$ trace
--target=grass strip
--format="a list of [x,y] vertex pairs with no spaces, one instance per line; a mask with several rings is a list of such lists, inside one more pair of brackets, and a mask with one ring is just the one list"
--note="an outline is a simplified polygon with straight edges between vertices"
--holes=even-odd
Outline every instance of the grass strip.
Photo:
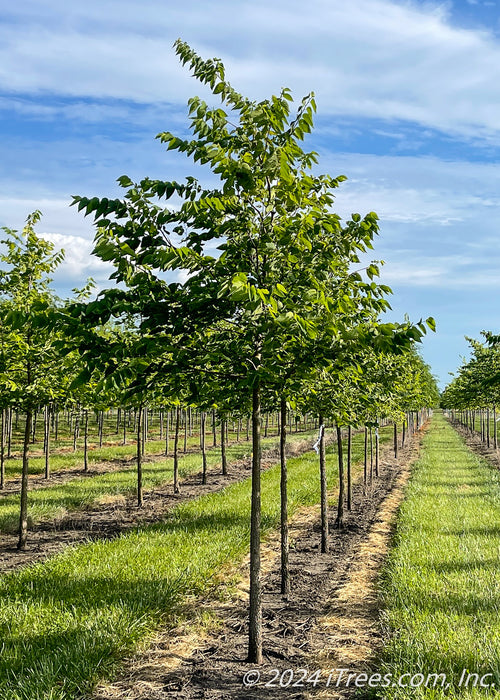
[[[389,637],[378,673],[391,675],[391,686],[373,690],[372,696],[386,698],[471,698],[498,697],[498,689],[480,687],[480,679],[489,674],[482,683],[500,687],[500,473],[468,449],[461,438],[451,427],[440,413],[436,413],[423,443],[423,453],[415,467],[405,500],[400,510],[394,546],[381,580],[384,621]],[[399,687],[399,677],[408,673],[402,681],[407,687]]]
[[[29,495],[28,508],[29,527],[40,521],[62,518],[66,513],[76,511],[99,504],[100,500],[123,496],[130,496],[136,492],[137,479],[135,462],[131,462],[129,467],[93,476],[77,477],[65,483],[32,490]],[[152,462],[143,463],[143,487],[146,491],[173,481],[173,458],[165,458]],[[19,517],[19,494],[15,493],[0,497],[0,532],[12,533],[17,530]],[[201,470],[201,452],[179,455],[179,472],[182,478]],[[250,457],[250,443],[232,443],[226,449],[228,464]],[[220,447],[207,450],[207,464],[209,469],[215,469],[221,462],[221,452]],[[309,440],[317,434],[315,430],[308,433],[292,434],[289,439],[289,444]],[[262,440],[263,448],[267,449],[277,444],[277,437],[269,437]]]
[[[3,576],[0,582],[0,634],[2,641],[0,660],[0,697],[10,700],[74,700],[89,692],[98,680],[110,677],[122,658],[178,610],[187,597],[205,593],[213,584],[214,577],[227,563],[240,561],[248,551],[251,483],[248,478],[223,490],[185,503],[172,510],[162,523],[135,531],[111,541],[102,541],[71,548],[43,563]],[[299,506],[319,503],[318,457],[310,452],[289,460],[289,508],[291,516]],[[265,534],[279,525],[279,465],[262,473],[262,529]],[[336,456],[332,445],[327,451],[330,487],[337,483]],[[356,435],[353,441],[353,455],[355,462],[361,460],[363,435]],[[381,431],[382,443],[390,440],[390,428]]]
[[[119,444],[98,446],[93,444],[88,451],[88,460],[90,466],[105,462],[117,462],[121,460],[127,460],[134,459],[136,452],[136,443],[132,436],[128,440],[126,445]],[[81,445],[74,451],[69,448],[64,448],[64,451],[59,451],[57,447],[50,452],[50,468],[52,473],[72,468],[83,468],[83,449]],[[40,454],[40,446],[30,446],[30,450],[37,449],[38,456],[30,456],[30,475],[40,475],[44,473],[45,467],[45,458]],[[5,460],[5,467],[7,479],[18,477],[22,470],[22,458],[13,458]],[[165,449],[165,440],[151,439],[145,443],[145,454],[151,456],[161,456]],[[187,448],[199,450],[199,435],[194,435],[187,439]],[[172,451],[173,441],[173,436],[170,436],[170,452]],[[180,452],[182,455],[183,443],[183,436],[180,441],[181,447]]]

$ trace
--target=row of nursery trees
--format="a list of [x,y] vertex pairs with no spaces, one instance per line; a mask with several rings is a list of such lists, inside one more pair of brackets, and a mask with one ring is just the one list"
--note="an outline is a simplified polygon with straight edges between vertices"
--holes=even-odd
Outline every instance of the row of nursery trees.
[[448,410],[453,420],[460,423],[472,433],[479,432],[482,440],[488,447],[498,448],[497,423],[498,413],[497,409],[500,399],[500,337],[488,332],[483,332],[484,341],[467,338],[471,349],[471,355],[469,359],[464,361],[457,374],[443,392],[441,399],[442,406]]
[[[216,410],[220,417],[250,418],[252,448],[250,550],[249,662],[260,663],[262,656],[260,564],[261,433],[264,414],[276,411],[280,414],[282,593],[289,592],[286,441],[288,409],[318,419],[323,525],[327,525],[324,417],[335,423],[340,439],[342,427],[378,426],[383,417],[402,424],[408,414],[415,426],[418,412],[435,403],[437,392],[431,373],[414,348],[434,321],[383,323],[379,316],[390,307],[386,297],[392,290],[376,281],[379,265],[360,263],[378,231],[377,216],[353,214],[346,222],[333,212],[334,192],[345,178],[313,173],[318,154],[304,151],[300,143],[313,126],[314,96],[305,97],[293,115],[289,90],[258,103],[240,95],[228,82],[220,60],[203,60],[179,39],[174,46],[181,61],[222,103],[214,109],[198,97],[189,100],[190,138],[164,132],[157,136],[168,149],[184,153],[209,174],[207,187],[191,176],[181,183],[146,178],[136,184],[125,175],[117,179],[124,192],[122,198],[74,197],[74,204],[96,223],[95,255],[115,266],[111,278],[117,284],[89,302],[89,288],[79,291],[72,301],[60,302],[50,294],[47,278],[63,258],[33,232],[38,215],[30,216],[22,237],[8,230],[6,268],[0,281],[1,306],[0,400],[3,408],[15,406],[26,414],[19,547],[25,546],[28,451],[33,412],[53,402],[71,401],[88,410],[112,405],[137,409],[138,474],[140,478],[140,418],[146,405],[195,407],[203,417]],[[344,478],[341,471],[338,525],[342,520]]]

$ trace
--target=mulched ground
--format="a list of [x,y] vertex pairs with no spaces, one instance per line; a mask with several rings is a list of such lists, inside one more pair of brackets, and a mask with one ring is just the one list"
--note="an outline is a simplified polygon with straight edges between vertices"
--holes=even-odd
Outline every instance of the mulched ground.
[[[197,610],[210,611],[218,621],[215,631],[201,631],[189,621],[159,633],[146,650],[126,662],[122,673],[114,682],[101,686],[93,696],[94,700],[126,699],[131,700],[262,700],[275,697],[300,698],[318,697],[345,698],[352,692],[325,687],[329,669],[348,667],[361,671],[372,661],[381,644],[376,587],[376,579],[388,548],[395,515],[409,477],[409,466],[417,459],[421,434],[413,437],[395,460],[387,447],[382,454],[380,475],[366,490],[359,481],[353,488],[353,511],[346,513],[343,530],[334,529],[335,512],[330,513],[330,552],[322,555],[319,550],[320,538],[318,507],[302,509],[292,523],[290,560],[292,591],[288,601],[279,594],[279,544],[276,536],[263,545],[263,612],[264,664],[259,668],[260,682],[247,688],[243,681],[245,674],[256,667],[244,661],[247,654],[247,600],[248,560],[238,571],[240,582],[236,596],[233,589],[223,603],[212,598],[193,602],[190,614]],[[321,668],[316,688],[302,679],[300,669],[307,669],[308,675]],[[293,669],[293,680],[286,688],[280,687],[280,677],[284,683],[290,680],[290,672],[280,675],[287,669]],[[274,685],[266,685],[275,677]]]

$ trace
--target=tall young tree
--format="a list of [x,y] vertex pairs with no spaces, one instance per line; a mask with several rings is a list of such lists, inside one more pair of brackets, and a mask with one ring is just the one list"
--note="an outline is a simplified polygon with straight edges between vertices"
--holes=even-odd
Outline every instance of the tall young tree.
[[[239,94],[226,79],[224,67],[218,59],[204,61],[186,44],[177,40],[175,47],[182,63],[189,66],[194,76],[220,99],[223,106],[212,108],[196,96],[188,102],[193,139],[182,139],[167,131],[158,135],[161,142],[211,169],[219,184],[214,188],[205,188],[192,176],[183,183],[145,179],[136,184],[125,175],[118,180],[126,191],[123,199],[74,197],[79,209],[94,215],[97,231],[95,253],[117,267],[112,277],[125,285],[127,289],[104,292],[92,308],[101,318],[126,311],[136,314],[139,328],[156,360],[145,372],[151,377],[179,370],[189,387],[214,377],[252,406],[252,490],[249,641],[248,659],[259,664],[262,655],[260,568],[260,521],[261,423],[263,391],[276,385],[276,376],[300,339],[336,335],[335,312],[342,303],[334,281],[341,279],[347,308],[360,278],[345,279],[347,267],[370,245],[377,230],[377,217],[373,213],[342,223],[332,209],[335,188],[346,178],[312,174],[318,156],[303,150],[300,143],[313,126],[314,96],[305,97],[295,114],[291,114],[292,97],[287,89],[265,101],[255,102]],[[188,271],[185,282],[170,282],[166,273],[177,270]],[[174,198],[177,207],[163,207],[158,200]],[[384,293],[373,283],[374,298]]]
[[53,328],[46,323],[47,317],[54,309],[55,299],[49,287],[50,281],[49,275],[60,264],[65,254],[61,251],[54,253],[54,245],[36,235],[34,227],[41,217],[38,211],[29,216],[21,235],[15,230],[3,228],[7,237],[0,242],[6,246],[6,252],[0,256],[1,261],[6,267],[0,271],[0,298],[7,313],[2,320],[2,335],[7,341],[7,351],[2,350],[2,366],[0,370],[0,393],[8,392],[11,403],[22,410],[25,416],[25,425],[23,443],[18,550],[26,549],[28,526],[27,510],[28,500],[29,444],[31,436],[33,412],[37,406],[45,404],[55,396],[58,357],[55,345],[56,335]]

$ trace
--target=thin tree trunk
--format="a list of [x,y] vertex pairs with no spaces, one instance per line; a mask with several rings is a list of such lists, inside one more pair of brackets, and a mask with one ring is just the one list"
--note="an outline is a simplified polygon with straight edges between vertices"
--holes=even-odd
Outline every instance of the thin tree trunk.
[[174,453],[173,457],[174,467],[174,478],[173,489],[175,494],[180,493],[179,483],[178,468],[178,446],[179,440],[180,418],[181,409],[180,406],[177,406],[176,411],[175,433],[174,440]]
[[1,412],[0,427],[0,489],[4,489],[5,485],[5,441],[6,413],[6,409],[2,408]]
[[75,420],[73,434],[73,452],[75,452],[77,447],[77,440],[79,433],[79,410],[75,417]]
[[213,447],[217,447],[217,441],[216,420],[216,413],[214,409],[212,412],[212,423],[213,443]]
[[226,443],[226,424],[227,424],[225,419],[221,418],[221,431],[220,435],[221,439],[221,448],[222,470],[222,474],[227,476],[227,466]]
[[33,445],[34,444],[36,440],[36,434],[37,420],[38,412],[35,410],[33,414],[32,423],[32,437],[31,441]]
[[143,410],[141,405],[138,410],[137,423],[137,448],[136,452],[137,466],[137,503],[138,507],[143,507],[142,469],[142,461],[143,451],[142,447],[143,437],[143,429],[142,422]]
[[369,431],[369,436],[370,458],[370,484],[372,484],[373,478],[373,468],[374,464],[373,457],[373,430],[372,426],[370,426]]
[[18,551],[26,548],[28,529],[27,509],[28,485],[29,451],[29,445],[31,433],[32,421],[32,411],[29,407],[26,412],[26,419],[23,446],[22,469],[21,484],[20,507],[19,534],[19,538],[17,546]]
[[328,514],[328,505],[327,482],[324,435],[324,427],[323,416],[319,415],[319,455],[320,477],[320,489],[321,511],[321,552],[326,554],[329,550],[329,537]]
[[339,474],[339,490],[338,503],[337,526],[340,530],[343,526],[344,506],[344,477],[343,454],[342,435],[342,431],[339,425],[336,426],[337,434],[338,460]]
[[141,454],[143,458],[145,454],[145,449],[147,438],[147,426],[148,416],[147,407],[142,410],[142,435]]
[[50,475],[50,413],[49,408],[47,405],[45,408],[44,423],[44,443],[45,465],[45,479],[49,479]]
[[368,429],[365,424],[364,431],[364,486],[366,486],[368,479]]
[[493,428],[494,432],[493,436],[494,442],[494,449],[496,450],[498,446],[497,441],[497,431],[496,410],[496,406],[494,403],[493,408],[493,420],[494,424]]
[[184,409],[184,442],[183,451],[185,455],[187,451],[188,424],[188,418],[187,409]]
[[379,475],[379,429],[380,428],[376,427],[375,432],[375,476],[378,477]]
[[103,443],[103,439],[104,419],[104,411],[100,411],[99,414],[99,447],[101,448]]
[[398,450],[397,431],[397,425],[395,421],[394,422],[394,428],[393,426],[394,434],[394,456],[396,460],[398,457]]
[[249,643],[248,648],[248,662],[256,664],[262,664],[262,611],[260,567],[261,501],[261,403],[260,386],[258,382],[253,386],[252,405],[252,485],[251,508],[250,559]]
[[207,484],[207,459],[206,454],[205,433],[206,413],[202,411],[201,415],[200,434],[200,443],[202,455],[202,484]]
[[286,399],[282,396],[280,407],[281,416],[280,447],[280,464],[281,474],[280,478],[281,530],[281,594],[287,596],[290,594],[289,550],[288,513],[287,481],[286,432]]
[[352,506],[352,476],[351,472],[352,450],[352,427],[350,424],[348,427],[347,458],[347,510],[351,512]]
[[169,441],[170,419],[170,414],[171,414],[170,410],[168,411],[167,412],[166,419],[165,440],[165,456],[168,456],[169,450]]
[[[84,414],[84,471],[87,472],[88,470],[88,411],[89,410],[85,409]],[[125,419],[124,424],[125,426]]]

